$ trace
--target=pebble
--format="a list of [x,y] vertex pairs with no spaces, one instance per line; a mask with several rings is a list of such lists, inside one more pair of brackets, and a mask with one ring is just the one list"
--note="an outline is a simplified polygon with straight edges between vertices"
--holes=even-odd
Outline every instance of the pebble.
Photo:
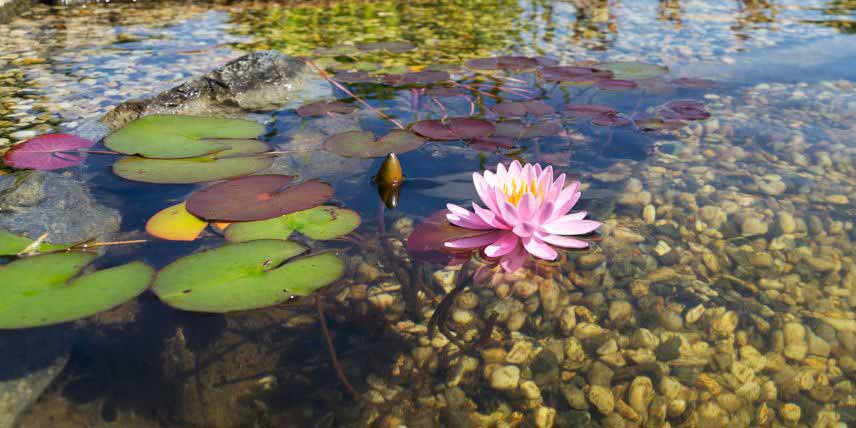
[[614,398],[610,389],[599,385],[592,385],[587,394],[589,402],[603,415],[610,415],[614,410],[615,405]]
[[642,215],[643,221],[647,224],[653,224],[656,220],[656,210],[654,205],[648,204],[643,208]]
[[768,225],[764,221],[757,217],[747,217],[741,224],[741,232],[743,236],[752,236],[763,235],[768,232]]
[[789,322],[784,325],[783,330],[785,346],[784,349],[784,354],[787,358],[799,361],[804,360],[808,351],[808,346],[806,342],[806,329],[802,324],[794,322]]
[[536,409],[535,414],[535,426],[538,428],[552,428],[555,422],[556,410],[552,408],[543,406]]
[[508,365],[495,369],[490,375],[490,384],[492,388],[500,390],[512,390],[517,388],[520,380],[520,375],[521,375],[519,367],[512,365]]
[[800,420],[801,416],[801,410],[799,406],[793,403],[785,403],[780,409],[779,413],[783,421],[794,424]]
[[628,395],[628,404],[641,416],[646,414],[649,405],[654,397],[654,389],[653,384],[650,378],[642,376],[634,378],[631,384]]
[[629,321],[632,315],[633,306],[629,302],[625,301],[614,301],[610,303],[608,313],[609,319],[615,322],[625,322]]

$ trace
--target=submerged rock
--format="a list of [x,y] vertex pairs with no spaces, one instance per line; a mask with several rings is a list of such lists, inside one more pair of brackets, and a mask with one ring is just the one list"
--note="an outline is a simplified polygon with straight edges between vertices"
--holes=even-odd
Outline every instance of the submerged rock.
[[317,99],[331,94],[331,86],[300,59],[272,51],[261,51],[243,56],[194,80],[189,81],[149,99],[129,101],[121,104],[102,118],[102,122],[115,130],[140,117],[156,114],[220,115],[250,110],[272,110],[296,103]]
[[82,182],[70,175],[48,172],[32,171],[0,177],[0,228],[35,239],[44,233],[48,234],[47,241],[55,243],[70,243],[94,238],[103,239],[119,230],[120,218],[118,211],[99,204]]

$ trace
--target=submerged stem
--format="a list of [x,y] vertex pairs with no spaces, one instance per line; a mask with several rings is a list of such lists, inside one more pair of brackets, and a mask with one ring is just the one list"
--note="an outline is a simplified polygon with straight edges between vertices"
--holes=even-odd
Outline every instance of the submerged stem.
[[308,59],[304,59],[305,63],[315,68],[318,73],[332,84],[344,92],[351,97],[355,99],[363,105],[383,118],[389,121],[395,125],[400,129],[404,130],[405,128],[402,124],[393,118],[372,106],[367,102],[353,93],[340,83],[334,79],[327,73],[312,61]]
[[327,326],[320,297],[316,295],[315,298],[315,304],[322,330],[327,346],[331,361],[338,378],[355,400],[359,400],[360,396],[349,382],[345,373],[336,355],[335,348]]

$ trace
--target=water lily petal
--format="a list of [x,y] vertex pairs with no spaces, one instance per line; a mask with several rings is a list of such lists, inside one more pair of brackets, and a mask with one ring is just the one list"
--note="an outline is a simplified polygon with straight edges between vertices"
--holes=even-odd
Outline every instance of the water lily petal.
[[474,213],[454,204],[447,204],[447,208],[450,212],[446,216],[447,220],[454,225],[470,229],[477,229],[481,230],[494,229],[494,227],[484,221]]
[[502,232],[492,232],[472,237],[463,238],[449,241],[444,243],[444,247],[452,249],[468,249],[481,248],[494,242],[501,236]]
[[522,196],[517,207],[517,213],[520,220],[524,222],[529,220],[537,213],[538,209],[538,202],[534,195],[527,193]]
[[513,251],[502,257],[500,264],[503,269],[507,272],[511,273],[516,271],[522,267],[526,260],[526,253],[519,244],[515,246]]
[[515,160],[510,165],[508,169],[508,175],[513,178],[517,178],[521,177],[522,167],[519,161]]
[[582,240],[558,235],[550,234],[536,234],[540,239],[547,243],[561,247],[568,248],[581,249],[589,247],[589,242]]
[[552,201],[545,201],[541,207],[539,213],[532,219],[539,225],[547,223],[550,219],[554,210],[554,206]]
[[562,173],[552,184],[547,198],[549,200],[555,201],[556,199],[563,189],[566,178],[566,174]]
[[538,229],[538,228],[527,222],[517,224],[512,230],[516,236],[523,238],[531,237]]
[[506,232],[501,237],[491,244],[485,247],[484,252],[487,257],[500,257],[509,253],[517,247],[519,239],[514,233]]
[[476,215],[480,217],[484,222],[498,229],[510,229],[510,226],[501,220],[493,211],[487,210],[473,203],[473,209]]
[[542,230],[548,233],[563,235],[580,235],[592,232],[601,226],[602,223],[590,220],[580,220],[574,217],[568,216],[564,216],[549,223],[543,226],[542,225]]
[[488,184],[483,176],[474,172],[473,177],[474,184],[478,195],[487,208],[492,211],[497,211],[496,194],[492,191],[492,187]]
[[499,205],[500,210],[501,218],[504,222],[510,226],[516,225],[520,223],[520,219],[517,212],[517,208],[508,201],[502,201]]
[[522,240],[525,249],[531,254],[539,258],[546,260],[555,260],[558,254],[552,247],[539,239],[535,236],[531,236]]

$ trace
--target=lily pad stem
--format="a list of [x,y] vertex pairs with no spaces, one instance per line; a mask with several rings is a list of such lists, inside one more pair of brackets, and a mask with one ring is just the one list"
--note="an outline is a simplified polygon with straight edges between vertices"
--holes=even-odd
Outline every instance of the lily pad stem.
[[320,296],[315,295],[315,304],[322,330],[327,346],[331,361],[338,378],[355,400],[360,401],[360,396],[348,380],[346,375],[336,355],[335,348],[327,326],[322,304]]
[[353,93],[337,81],[312,61],[308,59],[303,59],[307,64],[311,66],[323,77],[336,87],[344,92],[351,97],[355,99],[367,108],[397,126],[399,129],[404,130],[405,128],[402,124],[393,118],[372,106],[364,100]]

